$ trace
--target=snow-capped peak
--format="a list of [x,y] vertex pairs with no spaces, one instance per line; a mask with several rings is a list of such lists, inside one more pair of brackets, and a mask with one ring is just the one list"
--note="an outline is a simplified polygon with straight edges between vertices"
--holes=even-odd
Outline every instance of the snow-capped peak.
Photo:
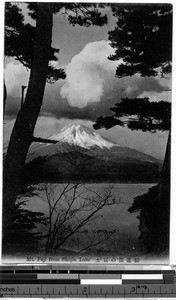
[[103,138],[97,133],[95,131],[88,128],[83,125],[72,124],[63,128],[61,131],[54,134],[50,137],[50,139],[62,142],[66,142],[72,145],[80,146],[80,147],[88,149],[92,147],[97,146],[101,148],[110,148],[118,145],[114,143]]

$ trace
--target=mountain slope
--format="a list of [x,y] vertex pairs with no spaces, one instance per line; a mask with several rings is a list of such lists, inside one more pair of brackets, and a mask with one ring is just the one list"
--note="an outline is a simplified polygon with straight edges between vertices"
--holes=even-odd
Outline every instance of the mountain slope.
[[101,137],[98,133],[93,130],[90,129],[83,125],[72,124],[63,128],[60,132],[57,132],[50,136],[49,139],[58,141],[58,143],[54,145],[53,144],[37,143],[33,144],[30,148],[29,152],[28,153],[26,162],[28,162],[35,158],[39,156],[47,156],[58,153],[63,152],[67,152],[71,150],[72,149],[77,150],[75,149],[80,148],[82,151],[92,149],[96,147],[102,149],[110,149],[115,146],[119,146],[117,144],[107,139]]
[[32,177],[40,168],[40,171],[37,176],[42,178],[39,179],[60,181],[69,179],[70,180],[84,180],[96,182],[105,181],[114,182],[155,182],[158,180],[161,170],[162,162],[153,157],[136,150],[125,147],[121,147],[112,141],[102,138],[98,133],[82,125],[74,125],[74,124],[64,128],[50,137],[50,139],[58,140],[58,144],[50,144],[36,143],[31,147],[26,160],[28,172],[33,172]]
[[97,146],[101,148],[106,148],[110,149],[112,147],[116,145],[116,144],[107,140],[103,138],[98,134],[94,131],[88,128],[83,125],[77,125],[73,124],[71,125],[63,128],[60,132],[55,134],[51,136],[51,139],[59,141],[64,142],[84,148],[89,149],[92,147]]

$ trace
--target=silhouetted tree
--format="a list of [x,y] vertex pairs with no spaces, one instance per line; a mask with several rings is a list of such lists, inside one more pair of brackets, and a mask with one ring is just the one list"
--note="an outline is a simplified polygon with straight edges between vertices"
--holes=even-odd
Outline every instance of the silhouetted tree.
[[[34,140],[33,135],[36,122],[39,115],[42,104],[46,81],[48,73],[48,67],[51,56],[52,27],[53,19],[53,13],[62,12],[66,14],[70,23],[88,26],[92,24],[101,26],[107,22],[107,16],[101,16],[101,13],[96,10],[96,5],[73,3],[68,4],[60,3],[37,3],[33,2],[29,4],[30,11],[32,9],[31,16],[37,19],[36,24],[35,45],[30,57],[31,69],[29,82],[24,103],[17,116],[15,124],[13,128],[4,164],[3,185],[3,237],[12,219],[13,212],[17,196],[19,192],[19,183],[21,179],[22,173],[25,163],[26,157],[29,147]],[[19,30],[20,24],[23,19],[21,16],[17,16],[17,24],[15,31]],[[20,58],[26,62],[26,57],[21,56],[21,52],[19,52]]]
[[141,4],[131,4],[111,5],[113,14],[117,20],[117,25],[114,30],[109,32],[109,39],[113,48],[115,48],[115,54],[110,56],[110,60],[118,60],[122,58],[123,62],[119,64],[116,70],[116,76],[118,77],[131,76],[137,73],[143,76],[155,76],[159,74],[167,74],[171,72],[172,50],[172,4]]
[[[47,225],[47,219],[43,213],[30,210],[25,207],[27,204],[28,200],[19,201],[15,205],[13,212],[12,221],[8,227],[8,235],[6,235],[3,241],[2,248],[2,254],[7,255],[11,255],[15,254],[15,255],[23,253],[35,253],[39,249],[41,240],[44,238],[42,233],[36,230],[37,225]],[[32,196],[32,193],[30,193],[30,196]]]
[[99,246],[109,239],[116,233],[116,229],[112,230],[103,229],[96,229],[93,225],[94,220],[102,216],[103,210],[107,207],[116,205],[121,203],[120,197],[115,198],[112,192],[113,186],[109,185],[99,191],[95,191],[84,183],[78,181],[73,183],[69,182],[61,185],[49,183],[42,183],[37,187],[37,191],[39,191],[38,196],[44,203],[47,207],[48,211],[48,223],[46,228],[45,241],[45,253],[55,254],[64,246],[69,242],[72,246],[72,250],[78,253],[92,249],[96,250]]
[[127,98],[123,98],[120,103],[115,104],[115,107],[111,108],[114,113],[112,116],[104,117],[103,116],[99,117],[94,125],[94,129],[106,128],[107,129],[111,128],[117,125],[122,126],[126,126],[132,130],[141,130],[145,132],[147,131],[152,132],[161,131],[165,131],[170,130],[171,124],[171,103],[167,102],[168,101],[153,102],[146,98],[137,98],[131,99]]
[[[24,25],[24,18],[22,14],[21,9],[16,5],[6,1],[5,8],[5,35],[4,52],[5,56],[9,57],[13,57],[24,65],[26,68],[31,69],[32,62],[34,53],[34,49],[36,37],[36,27],[28,23]],[[50,83],[52,83],[59,79],[64,79],[66,76],[63,69],[55,68],[52,63],[48,65],[47,80]],[[50,54],[50,61],[57,61],[59,57],[55,56],[59,53],[59,49],[51,47]],[[5,107],[6,95],[4,95],[4,109]],[[6,87],[4,85],[4,91],[6,91]]]
[[[159,182],[157,188],[150,189],[148,193],[142,196],[136,197],[132,206],[133,207],[129,209],[130,213],[140,209],[140,214],[139,218],[140,222],[140,226],[139,226],[141,233],[140,239],[146,247],[147,251],[151,252],[151,248],[155,252],[168,249],[169,241],[170,204],[170,143],[171,135],[170,137],[171,121],[171,105],[168,101],[150,102],[148,98],[137,98],[133,99],[125,98],[120,102],[110,109],[115,113],[111,116],[105,117],[99,117],[94,125],[94,129],[104,128],[108,129],[117,125],[120,126],[126,126],[132,130],[141,130],[144,132],[169,131],[169,134],[166,152],[162,170]],[[156,221],[157,217],[157,226],[154,226],[154,220]],[[153,200],[146,202],[146,199],[151,199]],[[164,229],[164,234],[162,234]],[[151,236],[152,242],[150,239]]]
[[[108,33],[112,48],[115,48],[115,54],[109,57],[110,60],[122,60],[116,70],[116,77],[132,76],[137,73],[143,76],[154,76],[158,75],[163,76],[171,72],[172,54],[172,5],[168,4],[122,4],[117,6],[112,4],[111,6],[114,15],[117,19],[117,24],[116,29]],[[168,102],[162,101],[157,103],[151,102],[147,98],[142,99],[134,98],[136,99],[124,99],[113,108],[114,115],[106,117],[102,116],[98,118],[94,127],[96,129],[104,127],[108,129],[117,125],[124,126],[125,124],[132,130],[139,130],[152,132],[168,130],[169,134],[162,172],[157,188],[157,194],[155,190],[149,190],[148,195],[155,199],[155,204],[153,204],[153,209],[147,210],[145,204],[142,210],[142,203],[140,209],[135,199],[132,211],[138,208],[141,210],[140,218],[140,224],[145,223],[147,230],[145,234],[142,234],[142,239],[145,245],[149,245],[145,240],[149,232],[152,236],[152,231],[147,220],[147,214],[152,212],[152,217],[158,221],[158,236],[160,236],[160,244],[157,238],[155,244],[150,240],[150,250],[157,251],[168,249],[169,243],[170,200],[170,154],[171,132],[171,106]],[[166,228],[164,237],[160,232]],[[144,198],[141,196],[140,200],[146,198],[144,194]],[[157,231],[153,228],[155,235]]]

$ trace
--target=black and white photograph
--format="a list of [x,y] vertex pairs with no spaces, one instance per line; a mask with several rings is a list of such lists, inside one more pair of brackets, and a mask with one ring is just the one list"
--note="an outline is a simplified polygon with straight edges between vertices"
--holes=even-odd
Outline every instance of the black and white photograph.
[[141,264],[160,263],[169,264],[170,208],[171,121],[172,75],[172,18],[173,7],[170,3],[64,2],[14,2],[4,3],[4,65],[3,112],[3,170],[2,237],[2,262],[25,262],[28,257],[50,257],[54,262],[64,257],[75,259],[84,257],[118,263],[131,262]]

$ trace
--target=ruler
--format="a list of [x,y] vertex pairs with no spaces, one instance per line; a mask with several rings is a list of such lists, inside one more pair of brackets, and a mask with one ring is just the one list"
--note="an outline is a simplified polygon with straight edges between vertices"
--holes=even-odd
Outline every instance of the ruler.
[[0,297],[4,298],[15,297],[13,298],[26,297],[40,298],[69,297],[93,297],[91,298],[99,297],[103,297],[128,298],[150,298],[148,297],[156,298],[154,297],[160,298],[162,297],[167,298],[171,297],[172,298],[176,298],[176,285],[172,284],[168,285],[152,284],[145,285],[141,284],[133,285],[128,284],[124,285],[64,285],[50,284],[40,285],[22,284],[16,285],[1,285],[0,290]]
[[26,297],[37,298],[54,298],[73,297],[77,298],[88,297],[93,298],[98,297],[125,298],[163,298],[170,298],[168,297],[176,298],[176,277],[175,268],[158,268],[136,269],[132,269],[108,266],[69,266],[54,265],[36,266],[17,266],[5,265],[0,267],[0,298],[21,298]]

